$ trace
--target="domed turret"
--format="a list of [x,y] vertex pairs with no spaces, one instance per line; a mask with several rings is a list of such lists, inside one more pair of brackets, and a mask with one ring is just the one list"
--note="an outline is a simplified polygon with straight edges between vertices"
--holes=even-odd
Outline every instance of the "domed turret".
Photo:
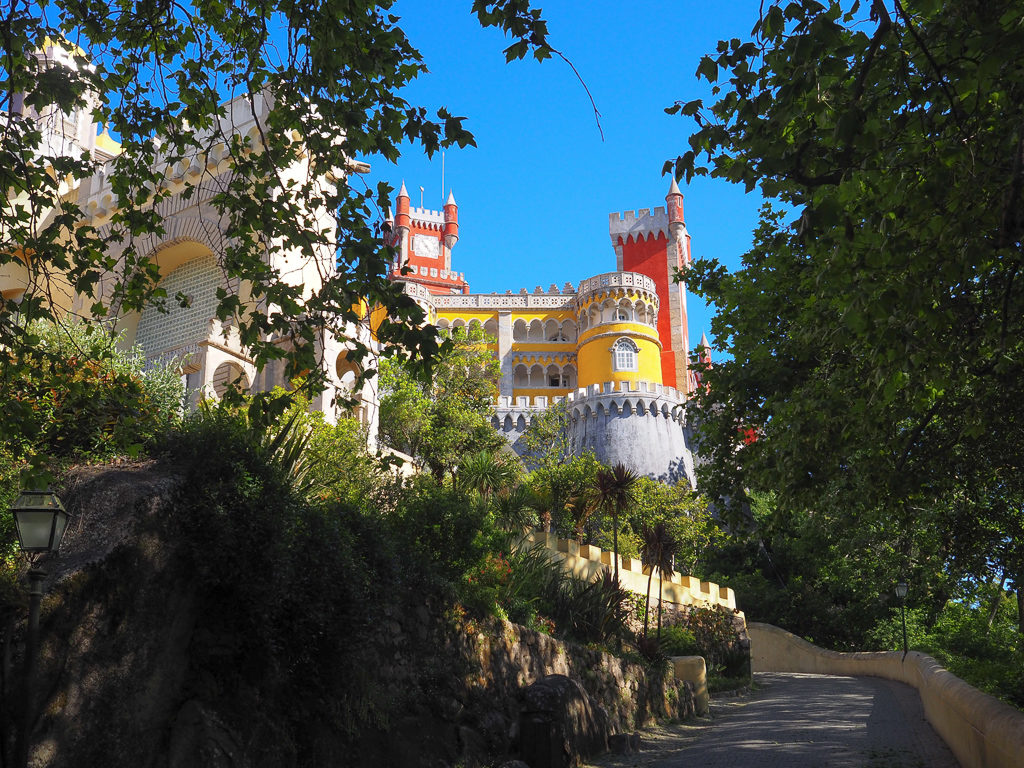
[[659,302],[654,281],[639,273],[618,272],[599,275],[581,282],[575,304],[580,332],[577,351],[579,387],[614,381],[645,381],[661,383],[661,345],[658,338],[657,323]]
[[447,201],[443,208],[444,218],[444,237],[445,247],[450,251],[459,238],[458,209],[452,192],[450,191]]

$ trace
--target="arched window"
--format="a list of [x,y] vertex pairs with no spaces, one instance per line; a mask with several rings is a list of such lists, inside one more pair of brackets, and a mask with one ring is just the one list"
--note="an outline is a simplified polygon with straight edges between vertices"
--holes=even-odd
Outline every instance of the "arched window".
[[611,350],[613,356],[612,365],[613,371],[638,371],[638,357],[639,349],[635,343],[627,338],[621,338],[616,341]]
[[222,398],[228,389],[233,387],[242,392],[247,392],[250,386],[248,378],[245,372],[238,364],[231,362],[220,363],[215,370],[212,383],[216,398]]
[[627,299],[622,299],[619,303],[617,309],[616,308],[615,320],[621,322],[631,322],[634,316],[632,303]]

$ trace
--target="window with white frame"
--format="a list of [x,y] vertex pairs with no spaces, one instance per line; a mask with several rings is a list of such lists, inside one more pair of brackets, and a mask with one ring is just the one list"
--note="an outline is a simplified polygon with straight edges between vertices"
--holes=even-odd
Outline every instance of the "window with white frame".
[[638,371],[638,355],[639,349],[635,343],[627,338],[621,338],[612,346],[613,366],[613,371]]

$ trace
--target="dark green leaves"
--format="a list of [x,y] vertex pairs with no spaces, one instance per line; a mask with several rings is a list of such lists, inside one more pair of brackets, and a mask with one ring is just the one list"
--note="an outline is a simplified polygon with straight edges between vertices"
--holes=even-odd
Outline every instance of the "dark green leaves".
[[[970,492],[981,509],[993,510],[996,498],[1024,504],[1024,434],[1011,427],[1024,421],[1018,382],[1024,379],[1024,160],[1024,39],[1015,2],[916,3],[912,15],[873,1],[869,21],[851,3],[774,2],[765,10],[750,42],[725,41],[699,64],[698,76],[729,84],[709,111],[695,101],[669,109],[696,121],[689,149],[664,168],[686,178],[704,172],[760,191],[784,205],[766,209],[742,268],[729,276],[716,264],[698,262],[685,277],[695,290],[720,308],[712,330],[730,358],[706,373],[711,388],[701,395],[707,491],[741,501],[747,488],[774,489],[783,505],[879,520],[908,558],[914,558],[917,521],[938,519],[952,497]],[[999,542],[949,538],[947,551],[996,553]],[[742,439],[749,426],[760,436],[753,444]]]

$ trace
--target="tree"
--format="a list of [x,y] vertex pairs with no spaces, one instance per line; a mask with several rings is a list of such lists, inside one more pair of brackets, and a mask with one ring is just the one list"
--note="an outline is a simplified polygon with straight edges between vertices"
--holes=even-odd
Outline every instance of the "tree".
[[461,485],[478,493],[486,499],[508,490],[517,483],[522,470],[518,460],[512,453],[485,450],[462,458],[457,468]]
[[664,524],[668,532],[678,544],[676,555],[678,568],[682,573],[696,573],[703,562],[705,553],[714,548],[724,535],[712,514],[706,496],[693,492],[685,481],[672,486],[641,476],[634,487],[634,503],[628,516],[628,521],[633,530],[642,533],[644,528]]
[[[705,490],[741,511],[749,488],[778,490],[780,505],[842,520],[841,530],[872,530],[912,566],[926,559],[919,550],[933,545],[943,565],[928,569],[934,585],[970,560],[982,571],[1004,546],[1019,552],[1024,544],[1012,524],[1024,506],[1020,471],[1024,454],[1024,400],[1014,394],[1024,373],[1024,288],[1021,278],[1024,205],[1024,45],[1018,3],[1005,1],[923,2],[906,9],[900,0],[851,3],[799,0],[766,8],[748,41],[725,41],[699,64],[698,75],[716,84],[717,101],[707,109],[699,100],[670,108],[697,120],[689,151],[667,165],[681,176],[708,174],[760,190],[775,203],[764,208],[753,246],[739,270],[730,274],[714,261],[698,260],[685,277],[697,293],[719,306],[712,326],[718,345],[732,357],[705,371],[708,388],[700,394]],[[962,492],[970,495],[995,536],[957,538],[968,522],[948,502]],[[1024,572],[1013,575],[1019,590]]]
[[643,530],[643,541],[642,558],[649,570],[649,577],[645,602],[644,625],[644,637],[648,635],[649,606],[652,581],[655,569],[659,570],[658,621],[658,635],[660,639],[661,629],[662,601],[662,581],[666,576],[670,578],[675,571],[674,560],[679,548],[679,543],[672,535],[664,522],[660,522],[653,526],[645,526]]
[[618,537],[620,516],[634,503],[634,488],[640,477],[632,470],[620,463],[611,468],[603,468],[598,471],[594,487],[599,505],[603,509],[611,513],[613,522],[613,542],[614,578],[617,584],[619,571],[618,564]]
[[455,481],[455,470],[464,458],[474,453],[498,448],[503,441],[490,424],[501,366],[493,355],[486,335],[478,328],[456,331],[441,347],[432,365],[432,376],[427,377],[398,357],[384,359],[380,369],[381,392],[380,431],[383,440],[393,447],[407,453],[432,472],[439,481],[449,474]]
[[565,402],[561,400],[534,416],[523,436],[523,442],[526,449],[523,460],[529,470],[548,470],[563,465],[573,457],[568,435],[569,415]]
[[[0,380],[0,399],[10,404],[10,384],[20,378],[34,343],[25,322],[59,314],[68,294],[86,298],[78,312],[89,318],[115,318],[156,302],[189,302],[188,296],[166,296],[158,285],[159,269],[147,241],[164,233],[161,203],[172,195],[174,169],[197,168],[203,183],[216,184],[212,216],[226,236],[214,255],[231,289],[219,292],[217,316],[234,324],[258,367],[283,358],[287,380],[299,378],[310,395],[323,386],[317,343],[347,324],[364,322],[365,306],[384,306],[387,317],[375,332],[378,339],[415,359],[437,351],[431,327],[422,327],[423,312],[386,276],[391,258],[379,227],[391,193],[385,184],[364,192],[345,181],[351,159],[376,152],[394,161],[404,140],[431,153],[444,146],[473,144],[461,118],[441,108],[433,118],[398,93],[426,67],[389,11],[391,2],[303,3],[238,0],[228,3],[43,2],[9,7],[0,44],[0,110],[0,182],[6,203],[0,210],[0,271],[23,272],[28,288],[24,293],[5,290],[0,305],[0,346],[12,353]],[[498,26],[513,38],[505,57],[550,57],[543,19],[526,2],[476,0],[473,9],[484,26]],[[102,124],[120,138],[121,152],[109,162],[66,141],[60,126],[73,121]],[[115,213],[101,225],[79,206],[77,192],[100,170],[118,199]],[[287,254],[300,261],[337,262],[317,291],[283,278],[269,257]],[[19,436],[29,420],[23,405],[12,405],[0,414],[0,434]],[[280,414],[289,401],[262,395],[253,400],[253,415]],[[63,64],[34,55],[54,40],[70,56]],[[242,113],[256,120],[256,133],[242,136],[232,128]],[[367,349],[356,344],[351,356],[361,358]]]
[[561,461],[536,468],[529,474],[529,484],[534,494],[536,507],[541,518],[541,526],[547,531],[553,524],[558,531],[567,533],[576,527],[576,516],[572,513],[583,511],[576,507],[575,500],[584,499],[592,493],[597,473],[602,466],[591,452],[587,451],[578,456],[567,456]]

